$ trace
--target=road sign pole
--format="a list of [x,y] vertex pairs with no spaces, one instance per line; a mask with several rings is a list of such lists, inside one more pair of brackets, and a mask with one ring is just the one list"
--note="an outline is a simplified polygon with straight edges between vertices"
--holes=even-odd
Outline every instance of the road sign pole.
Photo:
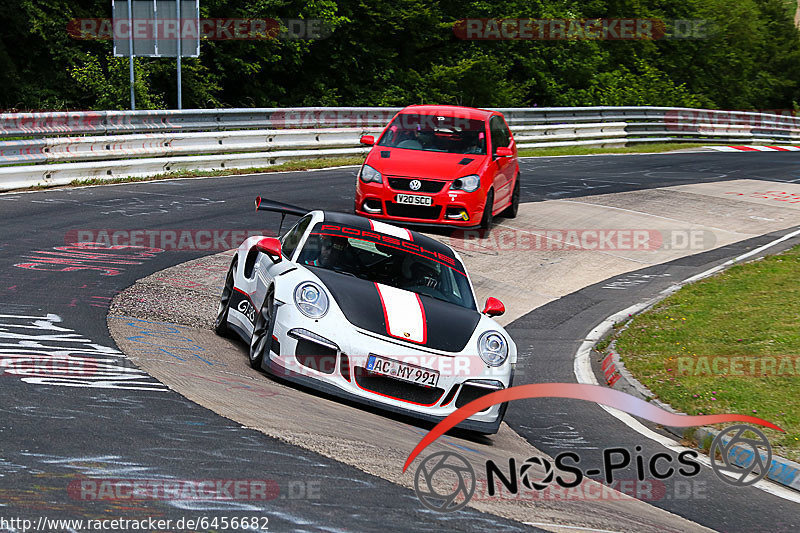
[[[196,57],[200,54],[199,35],[192,34],[199,31],[199,0],[185,0],[190,13],[184,25],[183,15],[186,13],[180,0],[143,0],[133,5],[133,0],[111,0],[114,17],[114,28],[118,27],[117,23],[128,22],[129,32],[128,36],[114,33],[114,57],[127,57],[129,61],[130,93],[131,109],[136,110],[135,80],[135,57],[176,57],[177,91],[177,109],[182,109],[182,63],[184,51],[183,34],[184,28],[194,44],[190,42],[186,51],[187,57]],[[153,36],[146,35],[146,26],[153,29]],[[171,35],[176,25],[177,35]],[[177,2],[174,8],[169,3],[173,1]],[[178,20],[171,24],[174,16]],[[123,50],[127,44],[128,51]]]
[[177,109],[182,109],[182,67],[181,63],[182,59],[182,34],[181,11],[181,0],[177,0],[176,5],[178,29],[177,50]]
[[133,59],[134,55],[133,42],[133,25],[132,4],[132,0],[126,0],[127,7],[129,36],[128,35],[129,53],[129,67],[130,89],[131,110],[136,110],[135,95],[135,83],[134,64]]

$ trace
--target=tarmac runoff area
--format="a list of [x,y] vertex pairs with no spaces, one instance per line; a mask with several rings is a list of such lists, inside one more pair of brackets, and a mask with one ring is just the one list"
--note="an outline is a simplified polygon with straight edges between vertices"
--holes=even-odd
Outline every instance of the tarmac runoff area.
[[[748,180],[736,180],[522,204],[516,219],[499,219],[490,236],[482,239],[435,236],[460,250],[481,302],[491,295],[503,300],[508,311],[500,320],[505,324],[550,301],[590,285],[618,275],[800,224],[800,185]],[[337,460],[411,489],[417,462],[403,475],[401,465],[428,429],[280,383],[248,367],[245,344],[217,337],[211,329],[219,294],[233,252],[226,252],[171,267],[141,280],[115,298],[107,322],[114,340],[135,364],[185,397],[245,426]],[[558,532],[584,528],[623,531],[702,531],[701,526],[641,501],[587,481],[578,489],[587,497],[522,500],[473,498],[470,507]],[[488,458],[503,466],[510,457],[545,456],[504,424],[497,435],[473,441],[451,436],[437,440],[423,455],[445,450],[455,451],[481,466]],[[612,237],[596,233],[616,231]],[[479,492],[482,475],[477,468]]]

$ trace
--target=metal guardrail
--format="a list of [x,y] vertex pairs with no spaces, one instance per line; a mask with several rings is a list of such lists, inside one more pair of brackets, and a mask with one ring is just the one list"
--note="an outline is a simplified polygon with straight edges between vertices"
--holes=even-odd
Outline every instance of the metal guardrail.
[[[233,168],[260,168],[299,159],[363,154],[368,150],[357,142],[362,134],[377,134],[400,108],[328,108],[318,107],[144,111],[107,111],[0,114],[0,146],[0,190],[40,185],[67,184],[76,179],[144,176],[182,170],[219,170]],[[651,142],[763,143],[776,144],[800,143],[800,119],[790,115],[644,106],[625,107],[501,108],[520,148],[591,145],[612,146]]]
[[378,135],[383,128],[327,128],[312,130],[289,129],[281,130],[237,130],[239,131],[117,135],[77,137],[53,137],[29,140],[0,141],[0,164],[5,164],[110,160],[139,157],[155,157],[177,155],[192,155],[243,152],[256,152],[289,149],[317,150],[326,148],[355,147],[361,135],[369,134]]
[[312,107],[308,108],[266,108],[134,111],[87,111],[40,113],[16,113],[0,114],[0,138],[92,134],[96,135],[134,133],[213,131],[248,129],[279,129],[294,128],[305,129],[325,127],[383,127],[400,108],[381,108]]
[[242,154],[231,154],[177,157],[130,159],[96,162],[64,163],[44,165],[31,165],[0,167],[0,190],[10,190],[34,186],[44,186],[67,185],[75,180],[92,179],[112,179],[122,177],[139,177],[156,175],[184,170],[217,170],[251,168],[263,168],[299,160],[325,157],[329,158],[364,155],[368,152],[369,147],[349,148],[312,150],[287,150]]

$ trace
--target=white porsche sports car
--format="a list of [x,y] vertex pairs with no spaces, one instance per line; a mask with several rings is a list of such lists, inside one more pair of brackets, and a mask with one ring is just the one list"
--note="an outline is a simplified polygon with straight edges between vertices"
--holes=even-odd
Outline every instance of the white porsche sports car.
[[[435,422],[478,397],[510,386],[518,350],[509,335],[492,317],[505,312],[502,303],[491,297],[479,313],[472,285],[459,255],[449,246],[413,231],[354,215],[316,210],[312,211],[258,198],[255,208],[302,217],[282,238],[253,236],[243,242],[232,260],[222,294],[214,329],[222,335],[232,330],[249,343],[250,366],[314,389],[384,409]],[[506,405],[496,405],[469,418],[458,427],[485,434],[497,433]]]

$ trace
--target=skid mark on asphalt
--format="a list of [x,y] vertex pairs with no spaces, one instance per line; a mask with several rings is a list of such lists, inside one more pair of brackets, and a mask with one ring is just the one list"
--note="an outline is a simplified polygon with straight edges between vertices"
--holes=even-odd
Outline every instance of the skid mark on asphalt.
[[[149,197],[141,198],[137,196],[94,200],[83,198],[52,198],[32,199],[31,203],[48,205],[79,204],[83,207],[93,208],[102,215],[112,215],[128,217],[147,216],[167,213],[177,210],[196,208],[226,202],[222,200],[217,200],[201,197],[190,197],[153,193],[144,193],[140,192],[136,194],[149,195]],[[156,198],[152,196],[161,196],[169,198]]]
[[569,419],[569,413],[565,412],[551,412],[549,413],[537,413],[530,416],[532,420],[529,424],[520,425],[520,428],[535,431],[542,436],[542,442],[556,449],[572,449],[595,450],[599,448],[593,445],[581,435],[579,429],[567,422]]

